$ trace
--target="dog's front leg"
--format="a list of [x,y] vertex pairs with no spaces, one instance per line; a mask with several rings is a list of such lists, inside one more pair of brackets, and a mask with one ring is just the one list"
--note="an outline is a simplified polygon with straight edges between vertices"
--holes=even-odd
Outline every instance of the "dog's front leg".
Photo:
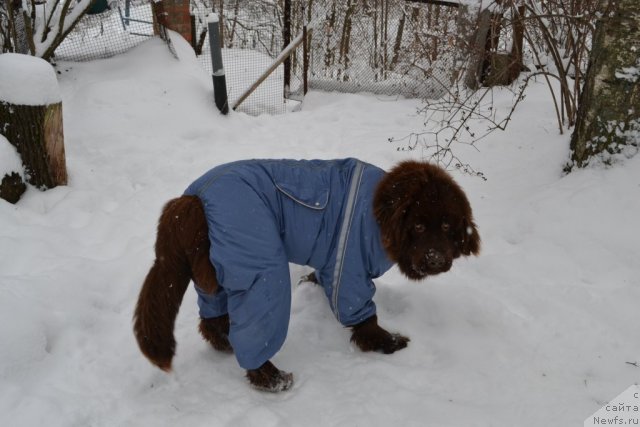
[[377,351],[386,354],[390,354],[407,347],[408,343],[411,339],[397,333],[390,333],[378,325],[376,314],[363,322],[356,325],[352,326],[352,331],[351,342],[355,343],[362,351]]
[[247,370],[247,375],[252,387],[260,391],[277,392],[289,390],[293,384],[293,374],[282,371],[277,368],[269,361],[267,361],[259,368],[252,370]]

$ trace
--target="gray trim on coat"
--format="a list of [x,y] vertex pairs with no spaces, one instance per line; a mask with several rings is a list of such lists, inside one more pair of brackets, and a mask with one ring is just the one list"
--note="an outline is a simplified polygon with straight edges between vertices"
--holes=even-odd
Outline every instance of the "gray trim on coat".
[[333,290],[332,297],[333,307],[334,313],[340,322],[340,316],[338,306],[338,298],[345,253],[352,220],[356,201],[360,186],[364,165],[362,162],[358,161],[351,179],[343,220],[340,232],[336,254],[336,261],[334,269],[332,286]]

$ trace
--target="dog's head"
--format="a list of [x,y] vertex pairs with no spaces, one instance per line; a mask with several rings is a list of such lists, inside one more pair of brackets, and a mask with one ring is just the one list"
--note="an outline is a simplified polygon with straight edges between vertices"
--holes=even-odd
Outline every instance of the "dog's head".
[[427,163],[414,161],[405,161],[395,166],[379,183],[374,198],[374,213],[381,230],[383,244],[390,258],[397,263],[401,271],[410,279],[417,280],[450,270],[453,260],[463,255],[477,255],[480,250],[480,239],[468,200],[464,192],[448,173],[439,167]]

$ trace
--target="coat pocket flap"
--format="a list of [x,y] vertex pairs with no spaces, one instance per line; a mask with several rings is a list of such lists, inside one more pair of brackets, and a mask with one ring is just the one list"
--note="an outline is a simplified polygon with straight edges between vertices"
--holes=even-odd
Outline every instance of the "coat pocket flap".
[[313,183],[298,182],[294,184],[286,182],[276,182],[275,184],[278,190],[296,202],[308,208],[319,210],[326,208],[329,198],[329,188],[325,185],[313,185],[318,183]]

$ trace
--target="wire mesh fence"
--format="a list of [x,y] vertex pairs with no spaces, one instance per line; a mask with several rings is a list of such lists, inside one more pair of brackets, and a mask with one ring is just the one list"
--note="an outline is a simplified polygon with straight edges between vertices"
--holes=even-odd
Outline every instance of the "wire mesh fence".
[[[286,29],[291,40],[302,33],[303,25],[308,24],[309,34],[308,82],[311,89],[346,92],[365,92],[394,96],[434,98],[443,94],[457,76],[460,37],[466,36],[460,27],[460,12],[458,8],[427,3],[423,0],[286,0],[191,0],[193,45],[204,69],[212,73],[206,18],[214,9],[220,16],[220,33],[230,106],[259,78],[284,49]],[[151,0],[109,0],[102,2],[109,7],[87,16],[56,50],[56,59],[80,61],[107,57],[127,51],[153,35]],[[238,109],[251,114],[282,113],[295,107],[301,91],[304,71],[302,49],[296,48],[290,58],[290,78],[285,82],[285,67],[281,64]]]
[[[462,34],[459,23],[461,14],[457,7],[400,0],[314,0],[273,2],[269,0],[246,2],[239,0],[217,0],[217,5],[223,16],[223,39],[226,49],[258,51],[273,60],[284,46],[282,36],[289,22],[292,37],[300,34],[305,23],[311,28],[310,46],[309,83],[310,88],[348,92],[370,92],[378,94],[433,98],[441,95],[456,76],[459,38]],[[287,86],[294,95],[301,87],[303,70],[302,50],[298,48],[291,57],[292,79]],[[254,69],[264,65],[260,62],[252,63],[253,58],[249,55],[243,68]],[[291,8],[287,19],[286,6]]]
[[[233,107],[242,94],[254,83],[258,80],[261,75],[273,62],[273,58],[256,50],[230,48],[222,50],[222,54],[225,71],[227,92],[229,105]],[[288,106],[292,104],[284,98],[283,85],[283,67],[279,66],[275,71],[266,78],[258,87],[236,110],[252,115],[267,114],[280,114],[286,112]],[[212,71],[211,56],[207,41],[204,46],[205,50],[198,57],[203,67],[210,75]]]
[[86,14],[72,31],[55,51],[55,58],[60,60],[79,61],[86,61],[105,58],[126,52],[154,35],[150,0],[114,0],[108,3],[104,2],[106,9],[94,9],[94,13]]
[[[229,101],[231,107],[251,85],[256,82],[263,72],[267,70],[284,47],[283,34],[283,10],[281,2],[262,1],[192,0],[192,11],[196,14],[195,29],[196,51],[204,68],[211,74],[209,38],[206,33],[206,15],[214,8],[220,17],[220,35]],[[255,115],[264,113],[277,114],[286,112],[288,108],[293,108],[284,95],[284,66],[277,67],[236,110]]]
[[459,10],[454,7],[397,0],[379,0],[338,2],[333,0],[317,0],[313,4],[308,19],[319,23],[312,30],[310,69],[309,81],[312,88],[350,92],[360,92],[364,91],[387,95],[430,98],[441,96],[451,84],[457,66],[458,22]]

